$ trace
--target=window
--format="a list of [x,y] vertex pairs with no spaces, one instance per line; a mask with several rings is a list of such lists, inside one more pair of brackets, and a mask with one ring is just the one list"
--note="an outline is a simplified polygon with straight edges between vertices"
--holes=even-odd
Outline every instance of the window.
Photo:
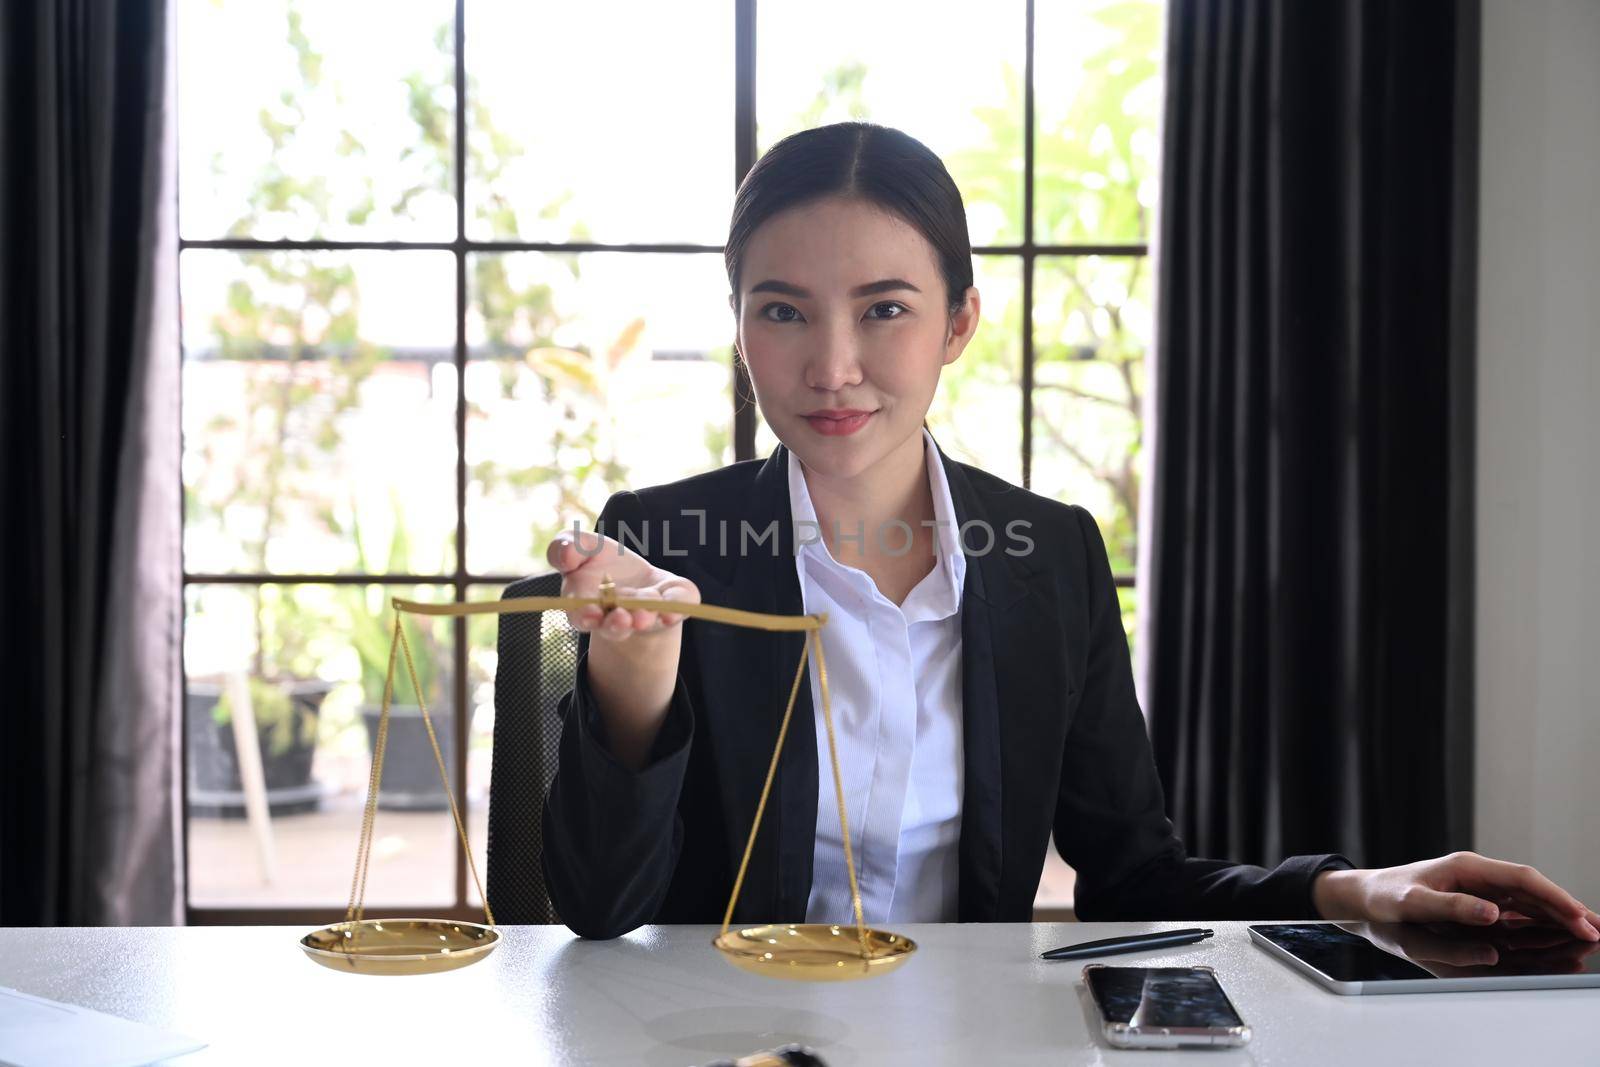
[[[179,27],[187,842],[190,913],[195,920],[321,921],[347,897],[387,652],[387,598],[490,600],[507,581],[545,570],[541,546],[573,520],[589,525],[615,487],[663,482],[770,451],[775,442],[751,405],[737,405],[721,248],[736,183],[763,148],[791,131],[847,117],[901,126],[945,157],[966,198],[985,319],[967,354],[947,371],[929,424],[948,452],[1039,491],[1087,505],[1102,522],[1131,619],[1150,279],[1145,255],[1154,196],[1161,12],[1158,0],[1000,1],[976,22],[954,3],[810,2],[704,1],[689,20],[674,4],[580,5],[181,0]],[[427,747],[404,756],[416,713],[399,709],[385,772],[367,898],[374,908],[472,916],[477,906]],[[441,727],[477,854],[483,857],[496,626],[488,617],[420,626],[422,684]],[[259,741],[267,817],[246,818],[246,800],[252,724]],[[655,414],[694,421],[697,433],[660,435]]]

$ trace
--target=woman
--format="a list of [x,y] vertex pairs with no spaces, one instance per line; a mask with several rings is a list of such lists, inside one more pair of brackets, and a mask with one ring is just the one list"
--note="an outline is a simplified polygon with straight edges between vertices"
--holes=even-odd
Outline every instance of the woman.
[[[1108,556],[1094,519],[1082,508],[1043,498],[942,454],[924,424],[943,367],[959,358],[980,320],[962,197],[938,157],[905,133],[861,122],[799,132],[771,147],[739,188],[725,254],[738,342],[762,413],[782,444],[769,457],[609,498],[594,533],[562,533],[546,550],[567,595],[594,597],[605,573],[622,594],[785,614],[828,612],[823,635],[848,817],[867,922],[1028,921],[1050,837],[1077,873],[1076,908],[1080,918],[1337,918],[1488,923],[1505,911],[1542,917],[1593,941],[1600,918],[1531,868],[1464,853],[1383,870],[1361,870],[1339,855],[1297,856],[1271,869],[1188,857],[1167,816],[1131,672]],[[582,633],[576,687],[564,700],[559,766],[543,813],[546,882],[558,915],[579,935],[610,938],[647,922],[718,922],[730,893],[804,638],[689,619],[663,611],[588,608],[568,616]],[[734,917],[748,922],[851,922],[851,908],[813,658]]]

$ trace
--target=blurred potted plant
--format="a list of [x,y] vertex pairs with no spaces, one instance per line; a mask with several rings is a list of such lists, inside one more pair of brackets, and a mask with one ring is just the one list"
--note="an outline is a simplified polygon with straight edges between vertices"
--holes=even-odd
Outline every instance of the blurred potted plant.
[[258,652],[254,668],[237,687],[218,676],[190,678],[186,694],[185,725],[187,741],[190,813],[199,816],[242,817],[245,813],[245,798],[234,729],[235,698],[241,691],[248,697],[258,743],[269,812],[275,816],[315,811],[326,790],[313,780],[312,771],[322,703],[334,686],[312,676],[303,637],[310,622],[293,598],[278,591],[264,599],[257,589]]

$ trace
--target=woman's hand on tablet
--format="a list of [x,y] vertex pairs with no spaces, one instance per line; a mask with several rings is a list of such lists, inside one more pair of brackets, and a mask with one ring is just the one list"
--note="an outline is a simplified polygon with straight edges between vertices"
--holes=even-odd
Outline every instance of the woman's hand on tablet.
[[1451,922],[1482,926],[1494,923],[1503,916],[1524,916],[1557,925],[1586,941],[1600,941],[1600,917],[1530,865],[1497,860],[1466,851],[1390,868],[1323,871],[1313,882],[1313,904],[1323,917],[1388,922]]
[[[563,575],[560,596],[598,597],[602,576],[611,576],[617,598],[643,598],[700,603],[700,592],[692,581],[653,565],[611,537],[589,531],[563,531],[547,545],[546,560]],[[623,641],[637,635],[654,635],[676,627],[685,617],[682,613],[644,609],[615,608],[604,614],[599,606],[591,605],[577,611],[566,612],[569,623],[577,629],[608,640]]]

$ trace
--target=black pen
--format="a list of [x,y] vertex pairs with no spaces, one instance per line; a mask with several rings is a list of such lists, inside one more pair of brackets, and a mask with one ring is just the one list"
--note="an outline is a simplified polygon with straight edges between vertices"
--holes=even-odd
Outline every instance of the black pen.
[[1040,958],[1046,960],[1059,960],[1108,955],[1191,944],[1214,936],[1214,930],[1201,928],[1188,928],[1148,934],[1116,937],[1068,945],[1041,953]]

